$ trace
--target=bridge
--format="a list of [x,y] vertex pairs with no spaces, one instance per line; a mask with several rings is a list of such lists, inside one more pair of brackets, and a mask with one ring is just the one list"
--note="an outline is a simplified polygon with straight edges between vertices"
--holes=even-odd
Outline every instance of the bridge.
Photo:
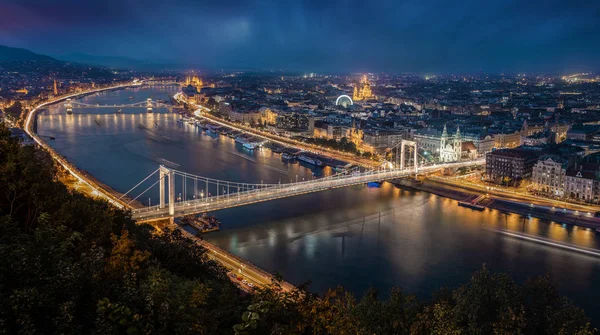
[[74,101],[70,98],[67,98],[64,106],[68,114],[72,113],[74,108],[146,108],[147,111],[150,112],[157,108],[166,108],[172,111],[173,105],[162,102],[155,101],[149,98],[145,101],[127,104],[93,104],[83,103],[78,101]]
[[158,79],[154,78],[156,79],[147,79],[143,81],[144,85],[165,85],[163,86],[169,85],[173,85],[182,86],[182,82],[180,82],[175,78],[168,78]]
[[[361,172],[358,168],[329,176],[305,181],[272,184],[256,183],[243,183],[214,179],[182,172],[162,165],[130,190],[123,195],[123,197],[129,194],[156,174],[159,179],[130,201],[135,200],[158,184],[160,204],[132,210],[132,216],[135,220],[145,222],[218,210],[304,194],[338,188],[411,176],[417,173],[427,173],[446,168],[455,168],[483,164],[485,159],[473,160],[425,166],[414,165],[410,167],[401,166],[397,168],[389,167],[384,164],[380,168]],[[180,189],[175,190],[178,184]]]

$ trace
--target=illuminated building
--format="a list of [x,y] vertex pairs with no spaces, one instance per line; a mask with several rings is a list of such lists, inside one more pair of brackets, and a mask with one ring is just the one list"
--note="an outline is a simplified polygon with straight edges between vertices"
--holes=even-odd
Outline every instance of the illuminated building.
[[229,115],[230,119],[235,122],[238,122],[244,124],[255,124],[260,122],[261,120],[261,113],[258,111],[241,110],[241,111],[232,110]]
[[566,167],[566,161],[557,156],[551,155],[543,155],[534,166],[532,174],[532,186],[538,191],[555,196],[564,196],[564,186],[566,174],[565,165]]
[[565,189],[565,197],[584,201],[597,203],[600,199],[600,167],[596,164],[584,164],[568,170],[566,171],[564,191]]
[[53,84],[54,90],[54,95],[56,96],[58,95],[58,91],[57,82],[55,79]]
[[513,183],[518,184],[521,180],[530,178],[532,175],[534,165],[537,163],[538,155],[535,151],[519,149],[499,149],[486,154],[486,175],[488,179],[497,183]]
[[353,100],[356,101],[367,100],[373,98],[373,96],[370,84],[368,79],[366,75],[364,75],[361,79],[360,83],[356,86],[354,87]]
[[258,110],[261,112],[261,123],[264,124],[271,125],[275,125],[277,121],[277,118],[278,114],[274,111],[267,107],[262,107]]
[[192,75],[194,76],[188,76],[186,77],[185,86],[190,86],[190,85],[194,87],[199,91],[204,86],[203,83],[202,79],[201,79],[196,75]]
[[441,135],[437,130],[431,131],[424,130],[417,132],[413,135],[414,140],[418,143],[418,147],[432,155],[433,157],[441,162],[454,162],[463,159],[472,159],[484,154],[492,150],[494,143],[490,135],[482,136],[478,134],[467,134],[463,137],[458,126],[455,135],[449,135],[445,124]]
[[522,131],[516,131],[513,133],[503,133],[495,134],[494,137],[495,144],[494,145],[495,148],[514,148],[520,145]]
[[457,131],[455,135],[452,139],[452,141],[449,140],[446,125],[444,125],[442,135],[440,141],[440,162],[452,162],[461,160],[462,146],[462,141],[459,127],[457,127]]

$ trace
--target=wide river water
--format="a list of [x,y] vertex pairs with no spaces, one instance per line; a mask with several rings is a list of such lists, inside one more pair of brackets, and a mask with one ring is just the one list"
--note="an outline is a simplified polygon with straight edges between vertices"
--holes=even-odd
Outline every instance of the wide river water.
[[[491,271],[508,273],[520,283],[528,277],[548,273],[560,284],[560,291],[584,308],[596,325],[600,320],[600,280],[600,258],[508,236],[505,231],[520,232],[577,246],[599,249],[600,241],[594,231],[487,209],[481,212],[457,206],[455,201],[424,192],[405,191],[385,182],[381,188],[349,187],[214,212],[222,222],[221,231],[205,235],[207,240],[271,272],[280,272],[287,281],[297,285],[311,280],[310,290],[321,293],[340,284],[359,296],[372,285],[385,295],[396,285],[426,300],[433,290],[446,286],[453,288],[467,281],[484,263]],[[164,110],[146,114],[145,109],[126,109],[115,115],[116,108],[77,109],[69,116],[60,105],[39,114],[37,131],[54,148],[77,166],[120,192],[125,192],[162,164],[167,164],[181,171],[218,179],[254,183],[275,183],[330,174],[330,169],[311,169],[309,165],[283,163],[279,155],[265,149],[249,151],[225,136],[210,136],[190,125],[177,122],[178,116]],[[126,104],[142,101],[149,97],[166,100],[178,91],[176,87],[150,88],[146,87],[106,92],[85,97],[81,101],[92,104]],[[146,205],[158,203],[158,191],[155,187],[138,199]]]

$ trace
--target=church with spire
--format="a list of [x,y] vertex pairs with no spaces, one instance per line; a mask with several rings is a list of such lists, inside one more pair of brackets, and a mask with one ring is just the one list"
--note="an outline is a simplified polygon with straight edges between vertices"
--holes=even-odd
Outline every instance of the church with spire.
[[444,126],[440,140],[440,149],[439,158],[441,162],[451,162],[460,161],[462,154],[462,141],[460,131],[460,127],[458,127],[455,135],[450,138],[448,135],[446,124]]
[[493,140],[489,135],[477,134],[462,134],[459,126],[457,126],[455,134],[449,133],[445,123],[443,129],[440,134],[439,129],[431,128],[414,131],[413,138],[417,143],[419,149],[422,150],[434,160],[441,163],[454,162],[476,158],[491,150],[490,144],[493,146]]

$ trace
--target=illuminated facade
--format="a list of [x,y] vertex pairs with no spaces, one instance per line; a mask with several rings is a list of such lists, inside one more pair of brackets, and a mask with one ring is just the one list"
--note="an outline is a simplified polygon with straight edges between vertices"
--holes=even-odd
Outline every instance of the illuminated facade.
[[457,131],[454,137],[450,141],[448,135],[446,125],[444,125],[442,135],[440,141],[440,158],[439,156],[441,162],[452,162],[459,161],[462,156],[462,142],[460,130],[457,126]]
[[197,76],[198,75],[194,75],[192,76],[188,76],[186,77],[185,86],[190,86],[190,85],[194,87],[199,91],[204,86],[203,83],[202,79]]
[[354,87],[353,100],[356,101],[367,100],[373,98],[373,96],[370,83],[366,75],[364,75],[361,79],[360,83],[358,85]]
[[540,158],[533,168],[532,175],[532,186],[538,191],[554,196],[558,196],[562,197],[564,194],[564,186],[566,174],[565,164],[561,158],[556,156],[548,155]]

